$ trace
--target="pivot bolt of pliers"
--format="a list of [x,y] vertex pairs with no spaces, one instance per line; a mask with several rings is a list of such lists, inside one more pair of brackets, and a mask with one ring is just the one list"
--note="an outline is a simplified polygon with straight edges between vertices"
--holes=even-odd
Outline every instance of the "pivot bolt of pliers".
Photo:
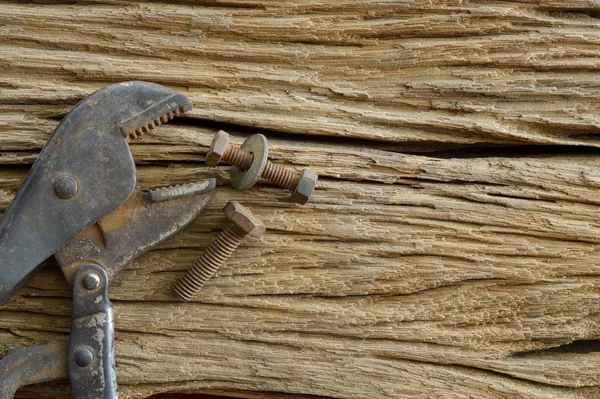
[[86,289],[90,291],[96,289],[100,286],[101,281],[100,280],[100,276],[96,273],[91,272],[85,275],[83,279],[83,284]]
[[174,290],[177,296],[183,300],[187,301],[191,300],[194,295],[229,257],[244,240],[246,236],[251,236],[257,238],[261,237],[265,231],[265,226],[255,215],[242,205],[235,201],[230,201],[225,205],[224,212],[229,220],[228,225],[220,232],[212,243],[194,263],[192,267],[178,280],[174,286]]
[[76,351],[74,355],[74,359],[76,364],[80,367],[86,367],[88,366],[92,363],[93,359],[93,354],[90,349],[85,348],[81,348]]
[[[228,163],[248,172],[259,171],[261,177],[280,187],[293,191],[292,200],[298,203],[303,204],[307,203],[316,185],[318,177],[316,173],[306,169],[299,173],[291,169],[283,167],[266,160],[266,164],[261,168],[252,168],[257,163],[252,152],[233,144],[229,142],[229,134],[221,130],[214,137],[206,157],[206,163],[210,166],[215,166],[221,161]],[[268,150],[265,137],[260,135],[253,135],[263,137],[263,140],[257,140],[257,142],[264,142],[265,149],[259,149],[266,154]],[[253,138],[252,135],[242,146]],[[259,176],[252,180],[257,181]]]

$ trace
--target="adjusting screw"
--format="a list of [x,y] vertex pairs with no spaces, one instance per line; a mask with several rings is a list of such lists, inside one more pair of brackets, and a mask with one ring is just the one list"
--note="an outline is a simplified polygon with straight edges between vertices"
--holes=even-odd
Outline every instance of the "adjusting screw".
[[229,220],[228,224],[217,236],[211,244],[194,263],[192,267],[176,282],[173,288],[177,296],[181,299],[187,301],[191,300],[194,295],[229,257],[244,240],[246,236],[260,238],[266,230],[264,224],[250,211],[239,203],[235,201],[229,201],[226,205],[223,210]]
[[[262,171],[261,176],[272,183],[280,187],[293,191],[292,200],[297,203],[302,204],[307,203],[314,190],[318,179],[318,175],[309,169],[305,169],[300,173],[288,168],[273,163],[267,160],[266,165]],[[216,133],[211,144],[206,156],[206,164],[214,167],[221,161],[231,164],[245,171],[249,170],[253,162],[253,155],[252,153],[229,142],[229,134],[221,130]]]

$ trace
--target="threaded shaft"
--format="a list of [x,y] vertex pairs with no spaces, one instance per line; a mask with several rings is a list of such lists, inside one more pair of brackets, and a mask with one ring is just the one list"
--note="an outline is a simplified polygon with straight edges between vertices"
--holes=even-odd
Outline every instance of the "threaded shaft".
[[174,286],[174,290],[177,296],[181,299],[187,301],[191,300],[196,293],[214,274],[218,269],[231,255],[244,239],[244,234],[239,231],[232,223],[229,223],[217,236],[211,244],[177,282]]
[[240,147],[229,144],[227,147],[225,152],[222,157],[222,160],[240,168],[245,171],[249,169],[252,163],[253,159],[253,155],[249,152],[242,149]]
[[299,182],[300,176],[298,173],[290,169],[285,168],[279,165],[273,163],[267,160],[267,164],[262,174],[262,177],[275,184],[278,186],[294,191],[297,186]]
[[[280,187],[294,191],[298,184],[300,179],[300,174],[290,169],[285,168],[268,160],[261,177]],[[229,144],[226,149],[222,157],[222,160],[240,168],[245,171],[249,169],[253,160],[253,154],[239,147]]]

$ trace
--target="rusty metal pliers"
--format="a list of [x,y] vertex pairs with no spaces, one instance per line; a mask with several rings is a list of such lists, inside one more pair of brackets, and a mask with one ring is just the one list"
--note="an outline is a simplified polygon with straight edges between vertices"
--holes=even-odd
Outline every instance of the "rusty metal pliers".
[[0,307],[39,269],[46,259],[54,254],[73,290],[72,319],[69,342],[9,350],[0,363],[0,399],[11,398],[22,385],[69,378],[74,398],[118,398],[114,364],[114,331],[112,306],[108,298],[108,284],[118,272],[135,257],[155,246],[186,226],[203,210],[212,196],[215,185],[214,179],[145,192],[138,189],[135,166],[127,143],[192,107],[189,99],[160,85],[146,82],[125,82],[97,91],[77,104],[63,119],[43,149],[0,224]]

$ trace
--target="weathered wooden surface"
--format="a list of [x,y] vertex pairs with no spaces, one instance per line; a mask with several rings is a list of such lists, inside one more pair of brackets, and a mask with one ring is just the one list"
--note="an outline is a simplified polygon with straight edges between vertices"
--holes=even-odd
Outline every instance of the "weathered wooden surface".
[[[113,0],[80,4],[4,2],[0,7],[0,205],[6,209],[33,160],[64,113],[86,94],[114,82],[137,79],[159,82],[186,93],[195,103],[194,111],[132,145],[142,187],[152,187],[217,176],[220,185],[210,209],[187,230],[122,271],[111,292],[117,315],[117,366],[122,398],[141,398],[160,393],[194,393],[250,398],[597,398],[600,394],[600,251],[600,160],[598,156],[600,119],[600,3],[596,1],[352,1],[348,0],[135,2]],[[245,193],[229,188],[228,167],[208,168],[202,163],[213,133],[223,127],[240,140],[255,131],[268,135],[274,161],[299,169],[308,165],[322,176],[310,204],[300,207],[286,202],[286,193],[264,183]],[[55,265],[48,266],[0,312],[0,349],[68,339],[70,290]],[[260,241],[248,242],[190,304],[177,303],[169,287],[214,237],[225,221],[220,210],[228,199],[239,199],[264,220],[269,231]],[[24,389],[20,397],[69,397],[65,383]]]

